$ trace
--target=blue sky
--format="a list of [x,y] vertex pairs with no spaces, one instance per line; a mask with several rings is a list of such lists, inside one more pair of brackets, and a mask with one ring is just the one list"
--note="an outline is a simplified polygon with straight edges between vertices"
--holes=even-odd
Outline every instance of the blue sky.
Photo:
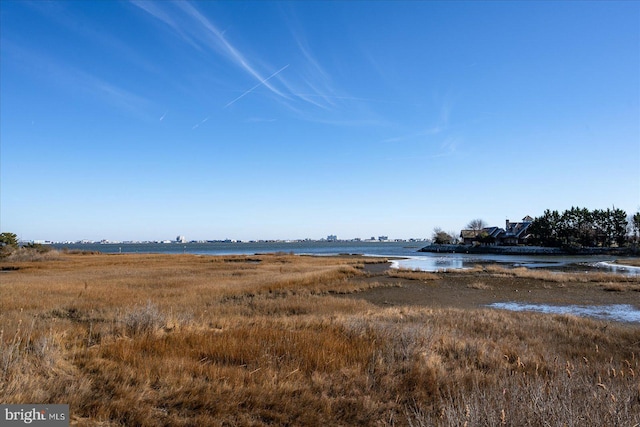
[[190,239],[251,239],[389,236],[393,238],[430,237],[435,226],[456,232],[476,217],[496,225],[551,209],[619,207],[631,214],[640,208],[640,2],[534,2],[336,1],[280,2],[19,1],[1,0],[0,55],[0,227],[25,239],[70,240],[155,240],[184,235]]

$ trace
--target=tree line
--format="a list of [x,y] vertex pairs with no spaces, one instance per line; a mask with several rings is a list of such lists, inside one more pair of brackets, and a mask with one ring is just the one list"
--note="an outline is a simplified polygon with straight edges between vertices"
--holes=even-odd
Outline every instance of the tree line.
[[[585,208],[573,207],[563,212],[546,210],[544,214],[534,219],[527,230],[528,238],[527,243],[531,245],[549,247],[610,247],[616,245],[620,247],[628,244],[637,246],[640,241],[640,211],[628,217],[624,210],[615,208],[603,210],[590,210]],[[476,232],[477,241],[486,244],[493,243],[491,237],[484,230],[488,223],[481,219],[474,219],[467,224],[466,229]],[[455,232],[446,232],[436,226],[432,236],[433,244],[454,244],[459,242]]]
[[624,246],[629,240],[637,243],[640,226],[640,211],[628,219],[625,211],[617,208],[602,210],[597,209],[591,211],[585,208],[573,207],[561,213],[547,209],[542,216],[535,218],[527,230],[530,235],[529,240],[530,244],[549,247],[599,247]]

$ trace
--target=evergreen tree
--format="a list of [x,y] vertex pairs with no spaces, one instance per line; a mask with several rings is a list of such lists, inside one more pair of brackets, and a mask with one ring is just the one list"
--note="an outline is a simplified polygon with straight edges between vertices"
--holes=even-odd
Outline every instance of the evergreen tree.
[[[546,210],[542,216],[535,218],[529,228],[533,243],[544,246],[553,247],[567,246],[572,247],[580,246],[591,247],[595,246],[610,247],[615,244],[622,247],[625,243],[628,222],[625,210],[615,208],[611,209],[590,211],[586,208],[572,207],[561,214],[557,211]],[[636,230],[640,231],[640,212],[633,217]]]
[[532,236],[532,242],[537,245],[551,247],[558,247],[561,243],[558,234],[561,216],[557,211],[551,211],[547,209],[542,216],[534,219],[528,229],[528,230]]
[[16,248],[18,247],[18,239],[16,234],[15,233],[7,232],[2,232],[4,233],[0,233],[0,246],[8,246]]

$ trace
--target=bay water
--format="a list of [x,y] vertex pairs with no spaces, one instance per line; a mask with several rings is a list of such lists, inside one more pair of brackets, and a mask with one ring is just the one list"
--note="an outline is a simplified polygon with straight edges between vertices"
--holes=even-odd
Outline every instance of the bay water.
[[[104,253],[156,253],[179,254],[184,253],[202,255],[248,255],[270,253],[284,253],[318,255],[330,255],[353,254],[394,258],[391,267],[431,271],[471,268],[479,264],[493,263],[511,267],[543,268],[553,270],[561,270],[570,267],[576,271],[591,271],[596,270],[614,272],[631,276],[640,276],[640,268],[610,263],[616,258],[609,256],[508,255],[500,254],[468,254],[419,252],[420,248],[426,246],[427,242],[393,241],[261,241],[257,242],[240,242],[138,243],[92,243],[54,244],[59,249],[98,251]],[[620,263],[624,263],[624,258],[618,258]]]

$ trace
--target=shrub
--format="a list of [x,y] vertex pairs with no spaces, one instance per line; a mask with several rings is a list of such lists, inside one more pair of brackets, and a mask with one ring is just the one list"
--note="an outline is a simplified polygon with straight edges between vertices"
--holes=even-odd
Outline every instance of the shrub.
[[158,307],[149,300],[148,299],[146,306],[142,307],[137,307],[125,314],[123,321],[127,334],[132,335],[136,335],[155,332],[166,324],[166,316],[159,311]]
[[0,257],[6,258],[6,260],[16,262],[26,262],[45,261],[59,258],[59,251],[53,249],[42,245],[35,247],[25,247],[15,248],[7,246],[0,248]]

